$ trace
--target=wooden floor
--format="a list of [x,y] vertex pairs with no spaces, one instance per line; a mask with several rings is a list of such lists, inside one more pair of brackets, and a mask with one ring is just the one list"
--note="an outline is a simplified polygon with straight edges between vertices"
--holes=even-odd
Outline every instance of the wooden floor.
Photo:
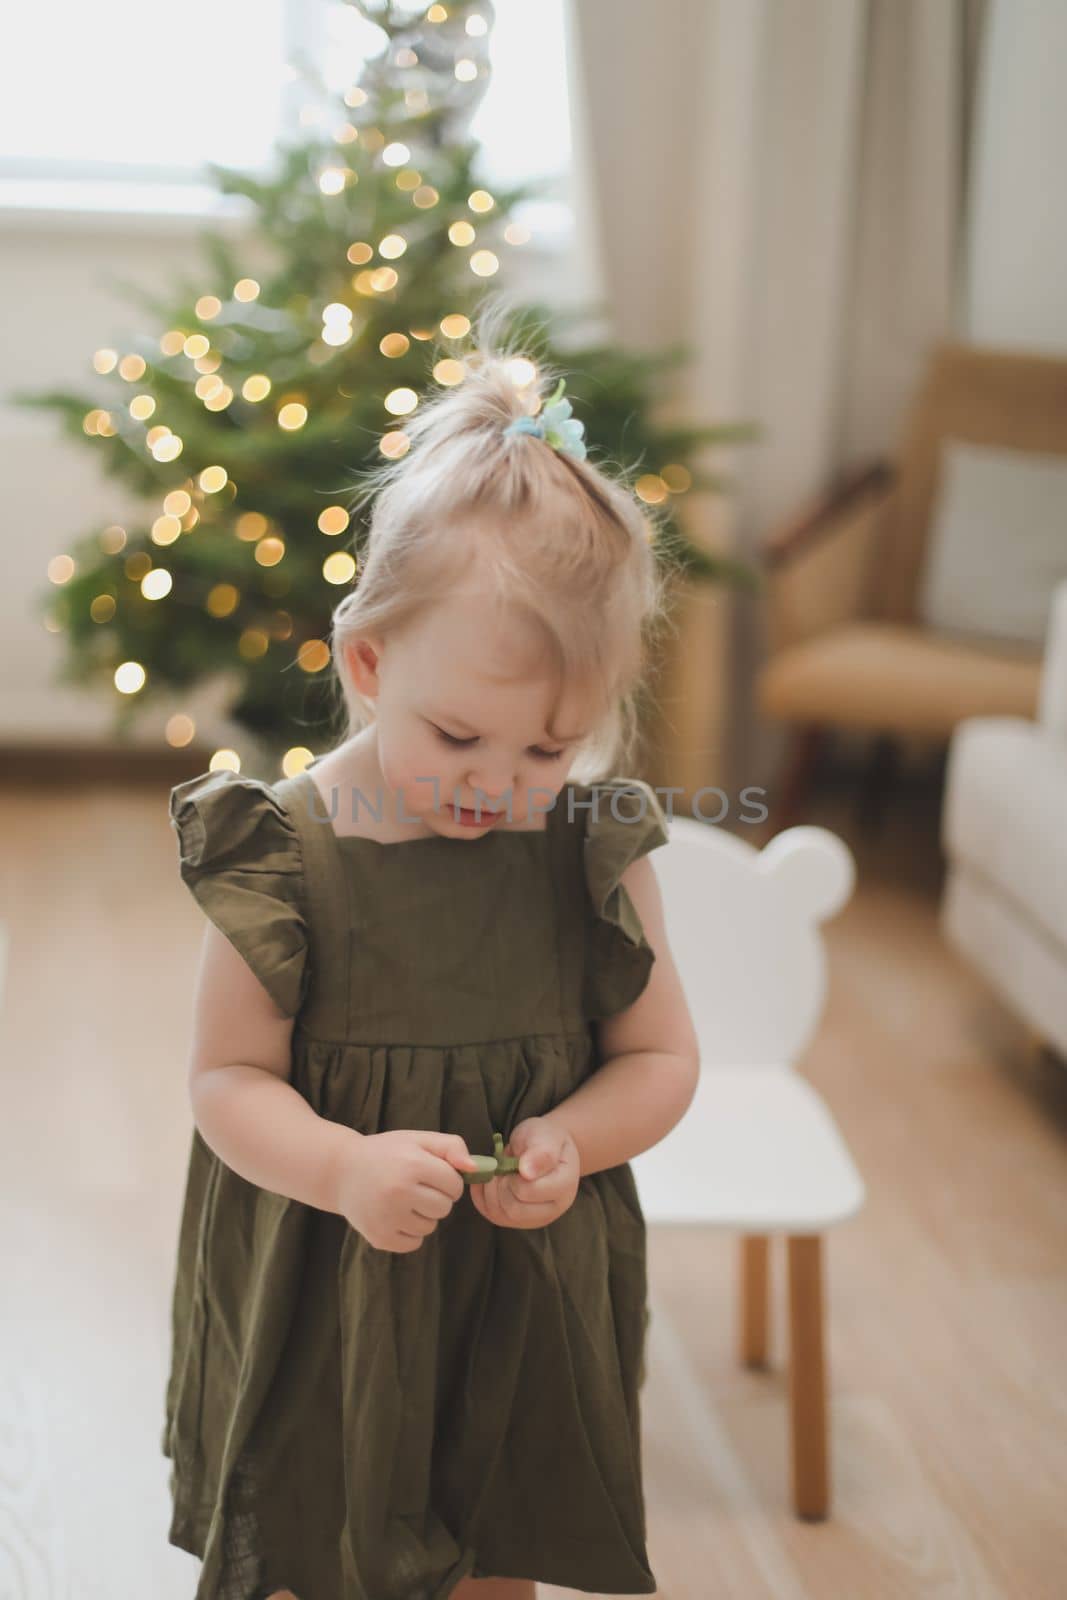
[[[1029,1053],[1024,1032],[942,943],[935,920],[940,879],[936,792],[903,790],[877,836],[859,836],[835,790],[807,817],[837,828],[856,850],[860,882],[851,904],[828,926],[831,989],[823,1027],[801,1067],[827,1099],[869,1186],[863,1213],[828,1237],[826,1256],[833,1507],[829,1522],[800,1523],[789,1505],[782,1241],[774,1241],[772,1371],[751,1374],[736,1366],[736,1246],[730,1238],[688,1229],[651,1229],[652,1324],[643,1413],[650,1555],[663,1600],[1061,1600],[1067,1589],[1067,1066]],[[191,1600],[198,1563],[167,1545],[166,1463],[159,1448],[173,1251],[190,1124],[183,1076],[201,915],[178,880],[164,786],[54,785],[0,789],[1,917],[8,934],[0,1026],[3,1074],[0,1126],[0,1594],[7,1600]],[[538,1600],[561,1600],[564,1592],[541,1586]]]

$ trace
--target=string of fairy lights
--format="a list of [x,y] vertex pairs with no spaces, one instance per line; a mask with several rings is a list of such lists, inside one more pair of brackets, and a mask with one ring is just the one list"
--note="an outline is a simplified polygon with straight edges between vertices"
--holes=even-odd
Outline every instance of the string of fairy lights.
[[[196,376],[192,391],[207,412],[224,412],[238,396],[248,406],[272,406],[275,426],[286,433],[302,429],[310,419],[308,393],[293,388],[275,394],[271,377],[260,371],[228,383],[222,355],[203,328],[237,307],[258,302],[262,287],[253,277],[241,277],[230,290],[230,306],[213,293],[195,301],[196,331],[170,328],[158,339],[161,357],[187,362]],[[215,508],[236,499],[239,488],[224,463],[207,464],[165,494],[148,534],[160,553],[202,524],[225,521],[236,540],[252,545],[265,593],[271,593],[270,573],[286,560],[286,540],[268,517],[250,509],[227,521]],[[103,406],[92,407],[81,419],[86,436],[132,440],[131,424],[144,424],[140,444],[162,466],[181,457],[185,440],[158,416],[157,396],[141,388],[122,406],[122,414]],[[432,213],[442,198],[413,163],[412,151],[404,142],[388,140],[380,128],[343,121],[332,133],[337,146],[358,144],[365,157],[394,172],[394,183],[419,213]],[[373,243],[361,238],[347,245],[346,260],[356,270],[349,279],[354,295],[374,299],[403,289],[401,263],[412,240],[395,228]],[[427,342],[439,335],[458,344],[472,331],[469,317],[453,311],[433,325],[388,331],[377,343],[385,362],[407,356],[413,341]],[[411,445],[401,421],[416,411],[421,396],[403,383],[385,390],[381,403],[390,420],[378,440],[378,451],[389,460],[401,459]],[[335,299],[321,307],[321,326],[306,355],[316,365],[359,336],[353,307]],[[123,563],[124,575],[150,603],[177,597],[173,574],[163,561],[144,550],[134,550]],[[500,256],[483,242],[474,221],[462,216],[447,224],[448,243],[467,254],[467,268],[477,279],[491,279],[500,269]],[[251,624],[239,633],[235,649],[242,661],[255,662],[276,641],[292,640],[295,620],[287,610],[276,608],[269,627]],[[632,489],[649,506],[686,492],[692,483],[688,469],[675,462],[638,478]],[[94,372],[137,386],[149,369],[144,356],[104,347],[91,356]],[[212,619],[230,619],[242,602],[241,590],[229,581],[217,581],[194,599]],[[360,180],[355,168],[332,159],[320,168],[315,180],[323,198],[341,195]],[[357,561],[349,551],[336,550],[323,556],[321,572],[326,583],[345,588],[357,577]],[[330,666],[330,647],[325,639],[309,638],[295,646],[295,665],[311,676]],[[125,697],[140,694],[149,680],[144,664],[126,659],[113,667],[114,690]],[[511,376],[531,413],[539,409],[536,366],[524,357],[510,362]],[[189,745],[196,736],[195,720],[179,711],[167,719],[163,738],[175,750]],[[462,384],[468,371],[460,353],[437,359],[431,375],[439,386]],[[350,513],[337,503],[322,510],[317,519],[318,532],[332,540],[349,530]],[[61,588],[74,578],[78,566],[70,554],[57,554],[46,564],[48,580]],[[103,529],[97,541],[103,554],[119,557],[128,542],[127,530],[118,522]],[[472,219],[491,219],[497,203],[490,191],[476,187],[465,200]],[[91,621],[106,626],[118,609],[114,595],[100,592],[88,604]],[[303,745],[286,749],[280,764],[286,777],[301,771],[315,753]],[[473,82],[484,68],[462,52],[453,61],[457,83]],[[240,754],[222,747],[211,754],[209,769],[241,770]],[[519,248],[533,237],[528,226],[510,221],[501,232],[506,245]],[[474,12],[465,18],[465,34],[476,39],[488,33],[487,19]],[[428,107],[425,89],[410,89],[405,94],[406,109],[416,113]],[[344,91],[344,104],[353,110],[367,103],[367,91],[355,84]],[[418,65],[418,53],[404,45],[393,57],[399,68]],[[448,21],[448,7],[434,4],[424,14],[429,25]],[[49,615],[44,626],[57,633],[62,625]]]

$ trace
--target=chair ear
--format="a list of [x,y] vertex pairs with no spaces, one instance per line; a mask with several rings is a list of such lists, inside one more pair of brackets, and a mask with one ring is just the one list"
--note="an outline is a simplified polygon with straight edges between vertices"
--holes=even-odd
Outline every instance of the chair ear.
[[768,842],[759,853],[756,864],[759,871],[774,878],[790,905],[801,915],[821,923],[836,914],[848,901],[855,885],[856,871],[854,859],[847,845],[832,831],[813,825],[801,825],[786,829]]

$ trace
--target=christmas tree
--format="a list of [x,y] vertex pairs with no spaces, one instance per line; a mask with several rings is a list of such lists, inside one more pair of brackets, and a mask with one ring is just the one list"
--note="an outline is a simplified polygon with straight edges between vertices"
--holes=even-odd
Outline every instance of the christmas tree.
[[[109,694],[119,736],[155,697],[173,698],[221,672],[235,684],[228,714],[263,750],[263,765],[291,772],[336,736],[341,708],[330,670],[329,621],[340,594],[358,573],[365,528],[349,490],[365,466],[405,453],[403,422],[431,386],[463,382],[465,344],[491,281],[530,235],[511,215],[537,185],[484,186],[468,124],[487,86],[492,5],[485,0],[454,0],[415,11],[392,0],[357,0],[356,10],[379,29],[382,45],[332,107],[331,126],[278,146],[267,178],[209,164],[217,188],[251,202],[253,235],[271,261],[254,279],[225,235],[206,229],[202,281],[178,283],[160,296],[126,284],[154,327],[92,357],[99,393],[22,393],[16,401],[54,410],[68,435],[98,450],[103,468],[132,488],[145,509],[141,523],[84,530],[50,566],[41,607],[66,644],[58,679]],[[692,465],[697,449],[754,437],[752,425],[667,426],[652,419],[659,377],[688,358],[684,346],[640,356],[575,332],[583,317],[530,301],[514,308],[511,329],[541,360],[562,369],[592,457],[614,463],[655,514],[663,556],[679,571],[717,582],[754,583],[751,568],[690,544],[678,523],[674,503],[690,489],[722,488],[724,481]],[[161,736],[178,748],[195,738],[193,719],[180,711],[169,717]],[[240,765],[235,752],[220,751],[212,764]]]

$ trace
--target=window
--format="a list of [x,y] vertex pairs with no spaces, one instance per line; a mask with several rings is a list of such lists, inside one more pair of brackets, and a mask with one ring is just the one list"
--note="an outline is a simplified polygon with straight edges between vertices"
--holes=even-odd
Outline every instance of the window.
[[[142,0],[54,0],[51,5],[22,11],[18,46],[0,59],[0,199],[10,205],[57,204],[92,209],[94,203],[134,210],[210,209],[221,199],[202,171],[207,160],[260,172],[269,169],[276,140],[299,138],[301,125],[330,114],[297,66],[305,58],[337,99],[385,37],[352,6],[331,0],[186,0],[178,11],[163,12]],[[563,0],[497,0],[489,46],[492,75],[469,130],[482,144],[478,169],[483,183],[546,179],[545,200],[529,203],[538,227],[556,233],[570,225],[567,197],[570,145]]]
[[547,178],[545,202],[530,202],[527,208],[540,233],[549,228],[570,228],[569,176],[572,154],[564,7],[565,0],[496,0],[496,20],[490,40],[491,77],[489,87],[472,120],[471,135],[481,142],[480,167],[487,184]]
[[[471,135],[482,142],[482,171],[487,181],[512,181],[563,174],[571,157],[566,75],[564,0],[495,0],[495,18],[489,40],[491,78],[471,122]],[[358,75],[361,61],[384,46],[384,35],[351,6],[337,3],[328,6],[324,58],[326,84],[339,96]],[[402,9],[424,11],[429,0],[400,1]]]
[[16,48],[13,33],[0,60],[0,167],[5,177],[78,179],[126,177],[164,182],[196,179],[203,159],[250,167],[262,166],[279,128],[285,71],[285,0],[225,0],[184,0],[179,8],[162,9],[143,0],[53,0],[49,5],[22,7]]

